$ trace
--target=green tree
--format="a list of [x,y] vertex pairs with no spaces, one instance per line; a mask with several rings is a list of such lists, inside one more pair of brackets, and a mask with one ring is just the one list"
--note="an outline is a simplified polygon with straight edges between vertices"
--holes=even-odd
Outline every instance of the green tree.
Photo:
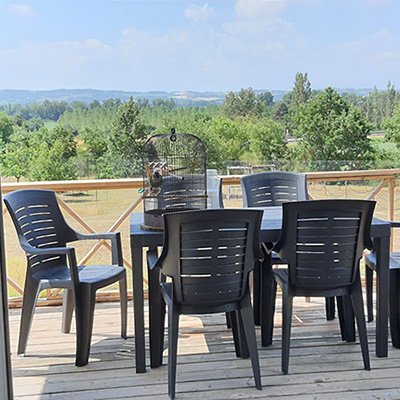
[[311,96],[311,85],[306,72],[305,74],[298,72],[295,77],[295,79],[292,97],[291,105],[296,108],[303,104],[307,103]]
[[26,177],[29,171],[29,167],[32,157],[32,152],[29,143],[29,137],[30,133],[24,129],[15,129],[11,137],[9,142],[6,146],[6,150],[2,159],[2,174],[5,176],[15,177],[19,182],[22,177]]
[[258,94],[257,97],[258,101],[263,102],[264,102],[265,106],[268,107],[272,106],[274,103],[274,98],[271,92],[267,91],[268,92],[263,92]]
[[285,130],[284,126],[270,119],[262,119],[264,120],[253,122],[255,121],[247,122],[246,127],[250,140],[250,149],[253,155],[257,158],[259,162],[268,162],[282,159],[286,156],[287,148],[285,137]]
[[230,92],[226,94],[224,102],[221,107],[222,114],[232,119],[239,117],[254,116],[259,116],[262,110],[263,106],[262,101],[256,95],[253,89],[251,87],[247,89],[241,89],[238,93]]
[[0,112],[0,141],[2,146],[8,142],[10,138],[13,133],[14,128],[13,127],[13,119],[3,112]]
[[77,176],[76,171],[76,167],[71,158],[67,159],[63,157],[65,150],[65,146],[61,139],[57,139],[50,148],[44,141],[37,149],[36,148],[34,161],[30,165],[28,176],[29,180],[38,181],[63,180],[76,179]]
[[149,133],[149,129],[141,118],[139,108],[132,96],[131,98],[120,106],[117,113],[109,139],[110,140],[109,149],[115,160],[118,165],[118,171],[121,171],[121,163],[123,166],[123,175],[128,176],[134,175],[140,173],[140,169],[143,147]]
[[368,136],[372,129],[372,127],[355,107],[342,98],[334,89],[329,87],[314,99],[309,101],[306,105],[301,106],[296,118],[296,127],[295,134],[301,140],[297,146],[298,154],[303,160],[320,161],[334,161],[343,160],[354,161],[363,160],[371,158],[373,151]]
[[400,147],[400,104],[395,110],[395,111],[392,117],[386,118],[383,123],[383,127],[385,131],[385,137],[386,139],[394,142],[399,149]]

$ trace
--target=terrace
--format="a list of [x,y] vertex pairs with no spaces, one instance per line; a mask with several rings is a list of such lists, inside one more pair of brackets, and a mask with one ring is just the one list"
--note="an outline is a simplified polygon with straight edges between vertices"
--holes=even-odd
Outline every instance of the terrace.
[[[291,369],[288,376],[280,373],[280,331],[281,323],[280,304],[277,308],[273,346],[259,349],[263,387],[262,393],[255,390],[249,361],[236,359],[233,348],[233,340],[222,315],[202,317],[183,317],[180,333],[177,384],[177,398],[197,399],[202,397],[215,399],[238,398],[325,398],[355,398],[359,399],[384,398],[387,392],[394,398],[400,398],[398,371],[400,352],[389,344],[389,357],[378,358],[374,355],[375,339],[375,323],[368,324],[372,372],[364,371],[358,344],[341,342],[338,321],[325,321],[323,301],[297,299],[294,306],[295,316],[293,323]],[[100,304],[96,307],[93,341],[89,366],[78,368],[74,366],[75,339],[73,327],[70,335],[60,334],[61,316],[61,299],[59,291],[48,291],[36,311],[26,357],[16,357],[16,342],[18,335],[22,280],[12,267],[13,274],[9,275],[11,348],[15,399],[68,399],[77,394],[84,399],[167,398],[167,365],[154,369],[147,368],[147,374],[136,374],[132,305],[129,301],[128,341],[119,338],[119,318],[114,318],[119,306],[111,302]],[[82,231],[122,231],[126,267],[131,268],[129,241],[129,213],[141,210],[140,179],[94,181],[40,182],[17,184],[3,183],[3,193],[21,188],[33,187],[48,188],[62,192],[84,191],[86,195],[81,197],[59,196],[70,223]],[[396,185],[396,177],[400,170],[380,170],[374,171],[319,172],[307,174],[311,198],[341,197],[374,199],[378,201],[377,216],[383,219],[395,219],[399,195]],[[6,216],[5,223],[8,268],[23,264],[23,254],[18,252],[10,221]],[[109,257],[103,244],[99,243],[93,247],[79,249],[83,260]],[[113,292],[99,292],[99,301],[115,300],[118,296]],[[237,175],[223,178],[224,185],[233,187],[239,183]],[[226,207],[241,207],[241,199],[231,196]],[[130,298],[134,295],[130,285]]]

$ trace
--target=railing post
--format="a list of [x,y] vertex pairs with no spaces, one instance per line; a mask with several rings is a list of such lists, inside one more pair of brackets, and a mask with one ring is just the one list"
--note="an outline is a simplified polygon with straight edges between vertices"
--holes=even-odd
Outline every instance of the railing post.
[[[394,176],[390,179],[389,183],[388,204],[389,217],[388,215],[390,221],[392,221],[395,219],[394,214],[394,206],[395,186],[395,176]],[[393,250],[393,245],[394,241],[393,232],[393,228],[392,231],[390,243],[390,248],[392,252]]]

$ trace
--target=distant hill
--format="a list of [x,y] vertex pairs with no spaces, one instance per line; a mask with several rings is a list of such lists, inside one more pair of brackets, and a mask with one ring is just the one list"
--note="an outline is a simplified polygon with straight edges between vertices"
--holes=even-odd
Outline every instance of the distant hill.
[[[54,101],[65,101],[68,103],[75,101],[81,101],[89,103],[96,99],[101,102],[110,98],[118,98],[123,101],[127,100],[131,95],[135,100],[148,98],[150,101],[157,99],[168,99],[173,98],[178,106],[205,106],[208,104],[221,104],[224,100],[226,92],[204,92],[184,91],[168,92],[160,91],[138,92],[132,92],[116,90],[75,89],[60,89],[41,91],[15,90],[4,89],[0,91],[0,105],[9,104],[19,104],[23,105],[27,103],[42,102],[45,100]],[[373,91],[371,89],[337,89],[339,93],[353,93],[363,96]],[[287,92],[282,90],[270,90],[274,97],[274,101],[279,102]],[[264,92],[268,90],[255,90],[256,93]]]
[[45,100],[54,101],[65,101],[68,103],[75,101],[81,101],[89,103],[96,99],[101,102],[110,98],[118,98],[124,101],[130,98],[131,95],[135,100],[147,98],[151,101],[154,99],[168,99],[173,98],[178,105],[190,105],[194,104],[203,105],[214,103],[222,103],[226,94],[222,92],[192,92],[188,91],[182,92],[165,92],[161,91],[139,92],[133,92],[113,90],[77,89],[60,89],[44,91],[14,90],[0,90],[0,104],[19,104],[23,105],[27,103],[42,102]]

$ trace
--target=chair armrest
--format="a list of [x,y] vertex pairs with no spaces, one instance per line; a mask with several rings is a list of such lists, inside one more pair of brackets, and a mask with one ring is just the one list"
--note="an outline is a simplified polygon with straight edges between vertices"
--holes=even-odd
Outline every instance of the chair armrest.
[[123,261],[121,241],[120,232],[109,232],[101,233],[85,234],[75,231],[77,240],[111,240],[112,265],[116,265],[123,266]]
[[69,256],[70,254],[74,252],[74,248],[70,247],[64,247],[42,248],[36,248],[32,246],[24,244],[21,244],[21,246],[25,252],[29,255],[65,255]]
[[390,221],[390,224],[392,228],[396,228],[400,227],[400,222],[398,221]]
[[28,243],[24,237],[20,241],[20,245],[27,255],[31,256],[35,255],[39,256],[58,255],[66,255],[68,262],[72,281],[76,286],[79,282],[79,277],[76,259],[75,249],[71,247],[59,247],[37,248],[32,246]]
[[111,232],[101,233],[85,234],[75,231],[78,240],[108,240],[106,239],[111,240],[116,237],[120,233],[118,232]]

